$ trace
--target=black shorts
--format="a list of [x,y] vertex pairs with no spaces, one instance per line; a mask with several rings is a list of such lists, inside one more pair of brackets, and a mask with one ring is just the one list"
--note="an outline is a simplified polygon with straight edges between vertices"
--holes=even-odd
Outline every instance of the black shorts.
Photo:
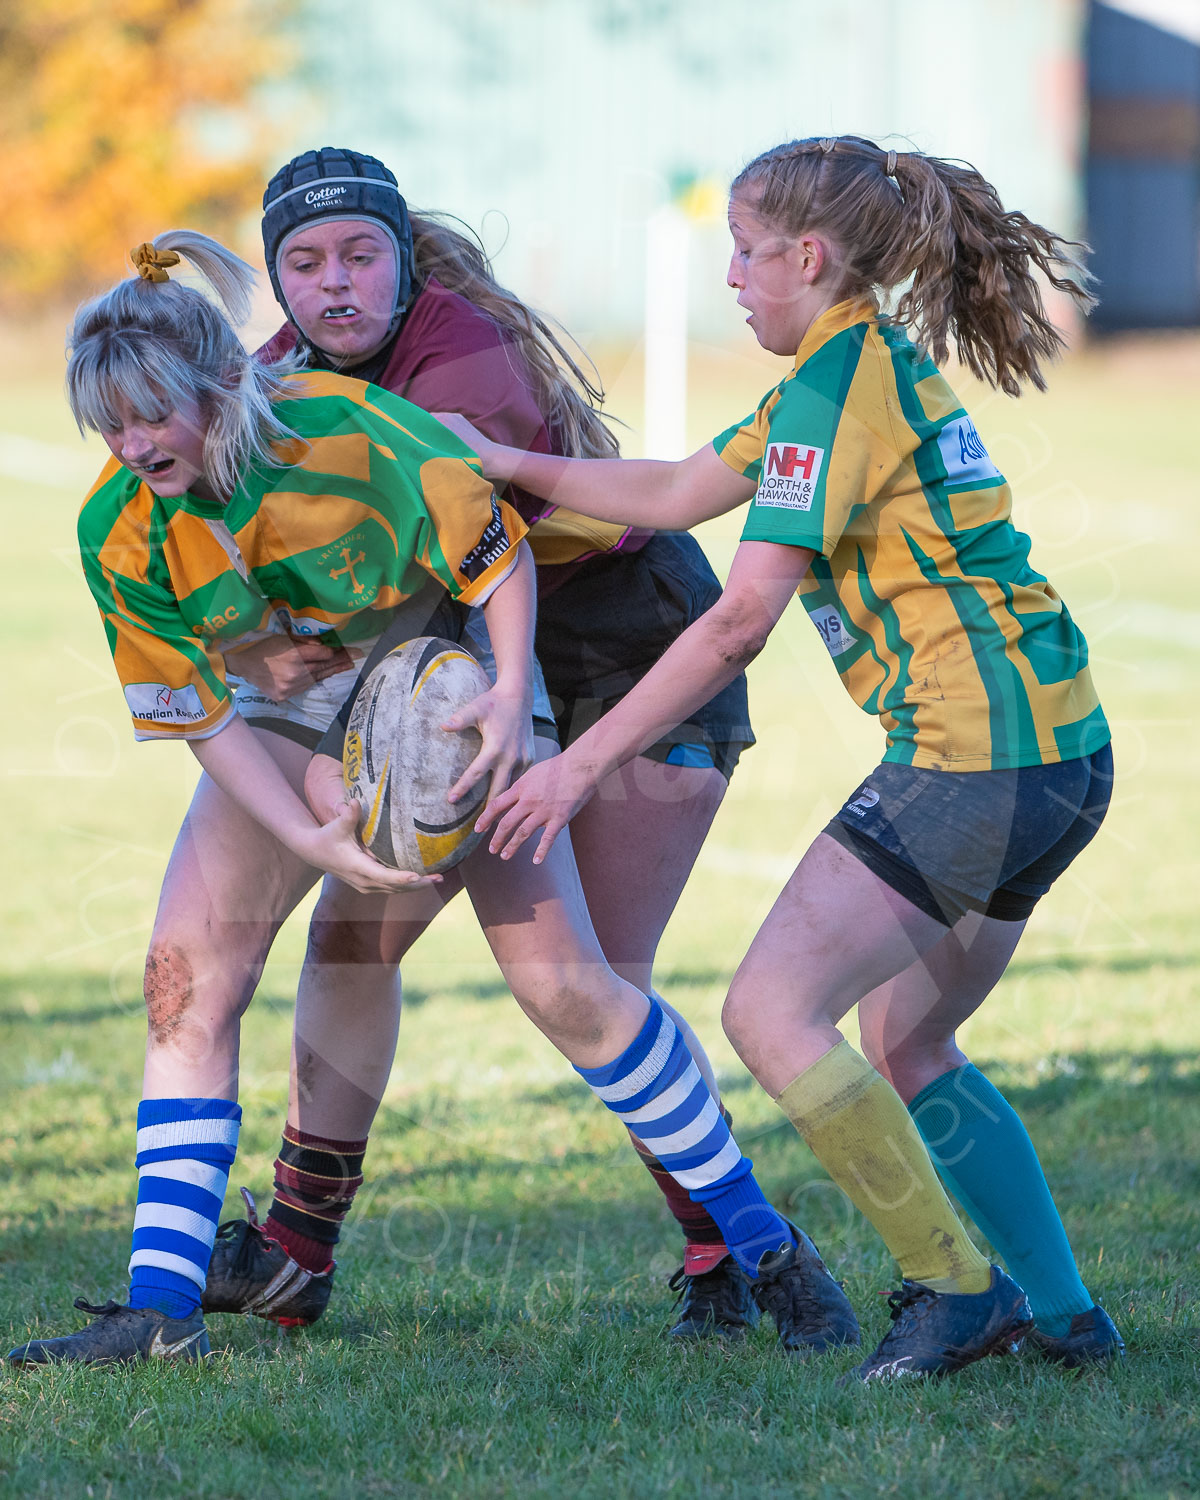
[[[640,681],[680,634],[719,599],[722,588],[697,541],[688,533],[659,532],[636,554],[608,554],[588,561],[558,589],[539,601],[536,646],[564,749],[593,725]],[[651,759],[670,764],[717,766],[728,781],[743,749],[755,743],[749,720],[745,673],[642,753]]]
[[1088,757],[1012,770],[963,772],[931,771],[885,761],[863,782],[824,830],[893,889],[934,919],[950,927],[969,910],[1002,920],[1022,921],[1098,830],[1109,805],[1113,772],[1111,746],[1106,745]]

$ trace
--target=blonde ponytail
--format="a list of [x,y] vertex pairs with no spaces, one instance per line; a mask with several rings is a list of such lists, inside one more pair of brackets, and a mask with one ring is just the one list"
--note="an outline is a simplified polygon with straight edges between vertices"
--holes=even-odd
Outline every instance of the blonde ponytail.
[[[165,232],[140,249],[139,273],[78,308],[68,339],[67,393],[79,429],[110,430],[119,427],[123,408],[146,420],[158,421],[191,404],[199,408],[206,425],[204,445],[205,476],[218,494],[229,497],[249,464],[279,465],[282,460],[272,446],[296,437],[274,412],[274,403],[288,393],[282,378],[300,365],[294,358],[264,366],[252,360],[232,326],[248,317],[255,278],[252,268],[226,247],[196,231],[184,229]],[[214,291],[216,301],[168,276],[173,257],[185,258]]]

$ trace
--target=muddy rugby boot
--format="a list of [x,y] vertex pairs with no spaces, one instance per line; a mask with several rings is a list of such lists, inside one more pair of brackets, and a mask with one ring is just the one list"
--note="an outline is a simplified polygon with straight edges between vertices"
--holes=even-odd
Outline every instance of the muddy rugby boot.
[[1096,1304],[1090,1309],[1074,1317],[1066,1334],[1054,1338],[1033,1326],[1027,1335],[1026,1344],[1047,1359],[1070,1370],[1124,1358],[1125,1347],[1119,1332],[1105,1311]]
[[9,1352],[7,1361],[19,1367],[67,1362],[90,1364],[131,1363],[158,1359],[194,1363],[207,1357],[211,1349],[200,1309],[183,1319],[174,1319],[153,1308],[136,1309],[110,1301],[97,1307],[78,1297],[73,1306],[93,1316],[91,1321],[78,1332],[57,1338],[33,1340]]
[[247,1208],[247,1219],[227,1221],[218,1228],[201,1306],[203,1312],[230,1312],[259,1316],[285,1327],[306,1326],[316,1321],[324,1312],[331,1294],[335,1265],[333,1260],[323,1272],[311,1272],[298,1265],[279,1242],[267,1237],[260,1228],[254,1198],[246,1188],[240,1189]]
[[888,1298],[893,1325],[870,1356],[843,1380],[868,1382],[910,1378],[941,1377],[989,1355],[1014,1352],[1033,1323],[1032,1314],[1022,1288],[994,1265],[989,1290],[977,1295],[938,1293],[923,1284],[907,1281]]
[[770,1313],[776,1323],[781,1344],[787,1353],[799,1355],[860,1343],[860,1330],[854,1311],[840,1283],[832,1277],[812,1240],[794,1225],[788,1224],[798,1241],[787,1249],[763,1257],[759,1264],[759,1276],[750,1286],[758,1308]]
[[731,1340],[742,1339],[759,1321],[759,1311],[752,1294],[750,1283],[731,1255],[726,1255],[709,1269],[689,1273],[685,1263],[671,1278],[668,1285],[680,1295],[677,1300],[678,1318],[668,1332],[669,1338],[685,1341],[715,1337]]

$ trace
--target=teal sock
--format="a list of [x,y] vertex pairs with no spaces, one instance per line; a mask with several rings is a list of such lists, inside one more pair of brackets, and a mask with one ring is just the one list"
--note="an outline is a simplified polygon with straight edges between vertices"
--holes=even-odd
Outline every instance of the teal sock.
[[944,1180],[1006,1263],[1008,1269],[1027,1294],[1039,1329],[1054,1338],[1065,1335],[1074,1316],[1091,1308],[1093,1301],[1078,1273],[1074,1257],[1030,1137],[1015,1111],[996,1088],[970,1063],[934,1079],[907,1106]]

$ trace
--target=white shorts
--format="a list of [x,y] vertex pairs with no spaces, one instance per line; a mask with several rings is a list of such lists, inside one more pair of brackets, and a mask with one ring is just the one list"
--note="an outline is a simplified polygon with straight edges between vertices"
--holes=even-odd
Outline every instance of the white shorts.
[[[376,637],[353,644],[352,649],[358,659],[355,666],[323,680],[283,701],[275,702],[252,685],[230,674],[229,682],[235,689],[235,708],[252,726],[270,730],[314,750],[347,699],[355,690],[361,667],[377,641]],[[495,682],[496,664],[482,611],[470,608],[461,641],[481,663],[491,680]],[[541,668],[535,662],[533,715],[535,735],[557,740],[554,717]]]

